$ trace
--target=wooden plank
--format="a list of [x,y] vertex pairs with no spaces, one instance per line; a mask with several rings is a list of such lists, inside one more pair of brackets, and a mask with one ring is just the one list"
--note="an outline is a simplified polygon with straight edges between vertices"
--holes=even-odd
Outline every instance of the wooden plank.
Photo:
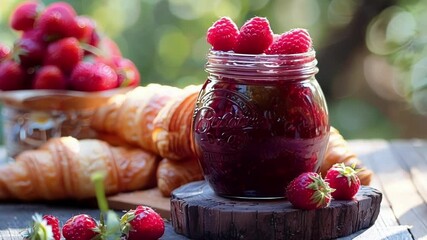
[[0,146],[0,165],[6,162],[6,151],[4,147],[2,146]]
[[405,169],[405,165],[402,163],[400,158],[393,152],[389,143],[383,140],[379,140],[375,141],[370,141],[364,147],[375,148],[375,151],[369,155],[369,161],[371,167],[378,177],[384,194],[389,201],[392,210],[398,221],[402,225],[408,225],[410,231],[414,238],[418,239],[427,236],[427,218],[423,217],[427,211],[427,206],[414,185],[409,172]]
[[24,230],[20,228],[16,229],[17,228],[7,228],[9,229],[1,230],[0,231],[0,239],[5,240],[22,240],[21,232]]
[[[408,141],[396,140],[391,142],[392,149],[395,156],[399,157],[400,161],[402,162],[409,173],[414,185],[419,193],[421,195],[425,202],[427,202],[427,141],[418,140]],[[427,214],[423,217],[427,218]]]
[[380,178],[379,174],[375,173],[374,158],[375,153],[378,151],[378,142],[383,142],[380,140],[353,140],[349,141],[350,150],[354,151],[366,167],[374,171],[374,174],[370,185],[383,193],[383,198],[381,204],[379,217],[373,226],[366,230],[363,230],[342,239],[348,240],[355,239],[413,239],[411,234],[409,231],[410,226],[406,225],[400,225],[390,205],[389,198],[383,188],[383,184]]
[[131,192],[127,193],[120,193],[116,195],[108,197],[107,200],[110,208],[117,210],[124,210],[135,209],[139,205],[143,205],[148,206],[152,208],[158,212],[163,218],[170,219],[170,198],[163,197],[160,192],[156,187],[152,189]]

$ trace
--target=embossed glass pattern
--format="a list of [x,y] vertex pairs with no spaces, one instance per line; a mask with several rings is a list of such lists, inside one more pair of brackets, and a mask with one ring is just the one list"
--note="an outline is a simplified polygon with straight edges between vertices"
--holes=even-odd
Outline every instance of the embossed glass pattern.
[[87,109],[67,111],[34,111],[27,109],[20,109],[5,105],[2,110],[5,144],[8,155],[12,157],[25,150],[32,149],[39,147],[49,139],[54,137],[71,136],[78,138],[90,138],[96,136],[95,131],[90,128],[90,118],[93,113],[94,109]]
[[93,112],[99,107],[107,103],[110,98],[117,94],[122,94],[127,92],[134,87],[129,87],[97,92],[85,92],[53,90],[32,90],[0,91],[0,99],[2,102],[2,114],[4,142],[8,156],[13,157],[25,150],[34,149],[39,147],[49,139],[55,137],[68,136],[72,136],[79,139],[96,137],[96,132],[90,128],[90,122]]
[[286,185],[295,177],[304,171],[317,171],[323,159],[329,135],[329,125],[327,108],[323,93],[315,78],[317,72],[315,52],[289,55],[249,55],[212,51],[208,54],[206,68],[208,77],[198,97],[192,122],[194,148],[204,173],[205,178],[217,194],[228,197],[251,198],[279,198],[284,197]]

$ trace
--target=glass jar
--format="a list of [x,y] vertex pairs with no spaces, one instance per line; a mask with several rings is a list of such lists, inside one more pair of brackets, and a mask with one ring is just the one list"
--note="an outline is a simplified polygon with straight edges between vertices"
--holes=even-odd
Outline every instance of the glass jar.
[[196,103],[192,124],[192,135],[193,146],[206,179],[216,194],[226,197],[239,198],[285,198],[285,188],[291,180],[303,172],[318,170],[323,160],[329,137],[329,125],[327,105],[322,91],[315,77],[318,70],[314,50],[307,53],[284,55],[260,55],[238,54],[230,52],[210,51],[207,57],[206,69],[208,76],[202,88]]
[[3,139],[7,154],[10,159],[25,150],[34,149],[39,147],[52,137],[71,136],[79,139],[96,137],[96,132],[90,126],[91,116],[97,108],[107,103],[112,96],[129,91],[132,88],[118,88],[118,89],[96,92],[85,92],[53,90],[21,90],[0,92],[0,98],[2,105]]

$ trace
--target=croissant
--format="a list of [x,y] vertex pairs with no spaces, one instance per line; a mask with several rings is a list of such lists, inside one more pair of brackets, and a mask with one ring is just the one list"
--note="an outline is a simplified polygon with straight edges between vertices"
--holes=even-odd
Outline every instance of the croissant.
[[160,111],[154,120],[153,125],[154,125],[154,129],[152,137],[161,156],[170,160],[179,160],[188,158],[194,155],[191,145],[190,137],[191,135],[191,125],[192,117],[196,100],[201,87],[201,86],[190,85],[184,89],[176,98],[170,100]]
[[172,191],[177,188],[183,185],[192,181],[197,181],[203,179],[203,175],[200,167],[198,163],[196,158],[192,157],[184,160],[178,161],[172,161],[168,159],[164,159],[160,161],[157,171],[157,184],[158,188],[163,196],[169,197]]
[[360,180],[362,185],[369,185],[373,174],[370,170],[365,168],[360,160],[355,153],[351,151],[349,147],[347,142],[336,128],[331,127],[330,132],[330,136],[329,140],[328,145],[323,163],[320,168],[320,171],[323,176],[325,176],[327,171],[336,163],[345,163],[345,165],[356,165],[356,169],[361,169],[357,174]]
[[51,200],[72,198],[79,199],[89,198],[95,196],[95,191],[90,177],[94,172],[101,171],[106,172],[105,187],[106,194],[110,195],[115,193],[150,188],[156,186],[156,170],[160,159],[157,156],[137,148],[113,147],[102,141],[95,139],[78,140],[71,137],[51,138],[40,149],[24,151],[17,156],[14,162],[0,167],[0,200],[10,199],[33,200]]
[[145,87],[138,87],[129,92],[124,95],[115,97],[104,106],[99,108],[93,115],[91,121],[91,127],[98,131],[117,135],[128,143],[142,148],[148,151],[158,154],[158,151],[152,139],[153,121],[162,107],[166,104],[166,102],[179,94],[181,89],[174,87],[156,84],[150,84]]

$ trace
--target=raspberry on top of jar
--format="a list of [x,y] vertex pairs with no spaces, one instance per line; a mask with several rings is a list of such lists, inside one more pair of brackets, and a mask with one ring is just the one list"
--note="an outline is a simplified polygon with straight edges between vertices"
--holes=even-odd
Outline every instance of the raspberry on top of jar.
[[308,52],[312,47],[312,41],[310,36],[306,29],[298,28],[292,29],[281,34],[274,34],[270,27],[269,21],[265,18],[261,17],[254,17],[245,22],[239,30],[237,26],[230,17],[222,17],[213,24],[207,31],[207,42],[211,45],[213,50],[220,51],[234,51],[235,53],[248,54],[295,54]]

